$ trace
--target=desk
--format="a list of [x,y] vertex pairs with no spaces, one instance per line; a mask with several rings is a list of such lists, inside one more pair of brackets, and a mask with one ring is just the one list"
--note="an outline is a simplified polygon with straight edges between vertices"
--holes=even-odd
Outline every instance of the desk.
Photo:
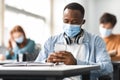
[[61,66],[31,66],[27,67],[23,66],[19,67],[6,67],[0,66],[0,78],[14,80],[41,80],[38,78],[45,77],[46,77],[47,80],[62,80],[63,78],[72,76],[81,75],[83,76],[83,80],[90,80],[90,76],[87,76],[88,72],[89,74],[91,70],[96,70],[100,69],[100,66],[96,65],[65,65],[67,66],[63,65],[59,65]]
[[120,80],[120,61],[112,61],[113,66],[114,70],[113,75],[114,80]]

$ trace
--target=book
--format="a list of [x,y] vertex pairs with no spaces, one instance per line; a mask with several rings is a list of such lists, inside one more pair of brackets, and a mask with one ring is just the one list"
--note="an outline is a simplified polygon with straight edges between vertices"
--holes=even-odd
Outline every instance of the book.
[[10,63],[4,64],[2,66],[6,67],[10,67],[21,66],[54,66],[56,64],[52,63],[46,63],[34,62],[18,62],[14,63]]

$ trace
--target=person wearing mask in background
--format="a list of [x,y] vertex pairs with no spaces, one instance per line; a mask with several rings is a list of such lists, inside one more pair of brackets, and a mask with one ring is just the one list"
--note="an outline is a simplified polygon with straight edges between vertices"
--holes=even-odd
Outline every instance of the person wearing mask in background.
[[[100,65],[100,70],[94,71],[92,71],[91,80],[97,80],[97,78],[103,75],[106,75],[112,73],[113,69],[111,62],[111,60],[106,50],[105,44],[103,40],[99,36],[92,34],[88,33],[87,31],[82,28],[82,26],[85,22],[84,17],[85,12],[83,6],[77,3],[69,3],[69,4],[65,6],[63,13],[63,28],[64,32],[58,35],[50,37],[46,42],[43,49],[39,54],[36,60],[36,62],[41,62],[46,63],[44,62],[57,63],[61,63],[61,62],[65,64],[66,65]],[[72,77],[68,80],[80,80],[80,76],[75,76],[77,77]],[[60,49],[61,48],[63,49]]]
[[8,59],[12,59],[13,60],[17,59],[17,54],[32,53],[34,52],[35,48],[35,42],[33,40],[29,39],[27,39],[24,31],[22,27],[18,25],[17,25],[11,30],[10,35],[10,39],[8,43],[8,51],[6,53],[6,58]]
[[116,16],[112,14],[108,13],[105,13],[101,16],[100,20],[100,24],[99,29],[101,36],[105,42],[106,44],[107,50],[111,57],[112,61],[116,61],[120,60],[120,34],[113,34],[112,32],[114,28],[117,21]]

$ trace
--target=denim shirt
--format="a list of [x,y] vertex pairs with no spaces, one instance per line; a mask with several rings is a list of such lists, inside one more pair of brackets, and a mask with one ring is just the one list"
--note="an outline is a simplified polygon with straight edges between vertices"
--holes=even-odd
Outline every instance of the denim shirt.
[[13,60],[17,59],[17,54],[22,53],[22,54],[25,53],[33,53],[35,49],[35,42],[29,39],[27,39],[27,43],[23,48],[19,48],[19,46],[15,45],[17,46],[12,49],[12,50],[14,54],[14,55],[11,56],[9,51],[6,52],[6,58],[8,59],[12,59]]
[[[113,72],[113,68],[110,57],[109,56],[106,50],[106,47],[104,41],[99,36],[92,34],[91,34],[84,30],[84,37],[82,41],[82,44],[86,45],[85,46],[85,54],[84,52],[85,58],[83,59],[76,59],[77,61],[77,65],[100,65],[100,70],[96,70],[90,72],[92,73],[91,76],[91,80],[96,80],[97,77],[101,77],[100,76],[109,74]],[[57,35],[49,38],[44,45],[43,49],[39,54],[36,60],[36,62],[38,61],[42,62],[46,62],[45,61],[49,55],[53,52],[54,52],[54,48],[56,43],[64,43],[64,37],[62,32],[60,35]]]

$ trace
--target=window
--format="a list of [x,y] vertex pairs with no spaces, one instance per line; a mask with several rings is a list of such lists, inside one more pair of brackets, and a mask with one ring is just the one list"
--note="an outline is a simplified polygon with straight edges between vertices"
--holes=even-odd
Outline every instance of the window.
[[27,38],[29,38],[33,40],[37,43],[43,44],[46,39],[50,36],[50,26],[48,26],[49,21],[50,9],[50,2],[47,0],[43,0],[41,3],[40,0],[35,0],[37,1],[33,0],[5,0],[5,7],[6,7],[5,11],[4,32],[4,42],[6,46],[8,41],[8,40],[10,36],[9,34],[11,29],[16,25],[21,25],[25,31]]

